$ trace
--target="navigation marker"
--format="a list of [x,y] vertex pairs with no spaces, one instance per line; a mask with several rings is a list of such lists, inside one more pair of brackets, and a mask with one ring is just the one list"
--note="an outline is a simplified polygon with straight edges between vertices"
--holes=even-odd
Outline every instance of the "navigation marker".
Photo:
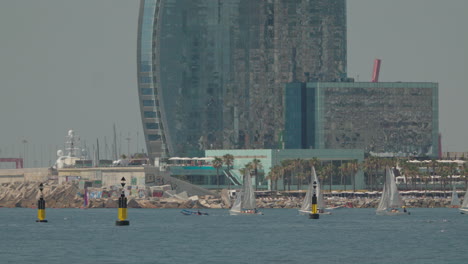
[[45,209],[45,201],[43,198],[43,186],[42,182],[39,186],[40,193],[40,197],[38,201],[38,220],[35,221],[38,222],[49,222],[46,220],[45,219],[46,214]]
[[125,196],[124,188],[126,179],[123,177],[122,176],[121,182],[122,188],[121,195],[119,198],[118,217],[119,220],[116,221],[116,225],[119,226],[127,226],[129,225],[129,221],[125,219],[127,218],[127,199]]
[[311,213],[309,215],[309,219],[319,219],[319,215],[317,211],[317,201],[316,190],[317,184],[315,180],[313,183],[313,194],[312,198]]

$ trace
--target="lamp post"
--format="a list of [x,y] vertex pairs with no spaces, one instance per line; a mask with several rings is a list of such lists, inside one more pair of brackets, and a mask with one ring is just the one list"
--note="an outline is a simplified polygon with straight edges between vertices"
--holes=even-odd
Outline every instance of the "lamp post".
[[21,141],[23,144],[23,159],[24,167],[26,167],[26,146],[28,142],[26,139],[24,139]]
[[46,214],[45,209],[45,201],[43,198],[43,186],[42,182],[39,186],[40,193],[40,197],[38,201],[38,220],[35,221],[38,222],[49,222],[46,220],[45,219]]
[[317,201],[316,190],[317,184],[315,180],[313,183],[313,193],[312,198],[311,213],[309,215],[309,219],[319,219],[319,215],[317,211]]
[[121,180],[122,192],[121,190],[121,195],[119,198],[118,217],[119,220],[116,221],[116,225],[119,226],[128,226],[130,221],[126,220],[127,216],[127,198],[125,197],[125,193],[124,189],[126,182],[126,180],[123,176]]

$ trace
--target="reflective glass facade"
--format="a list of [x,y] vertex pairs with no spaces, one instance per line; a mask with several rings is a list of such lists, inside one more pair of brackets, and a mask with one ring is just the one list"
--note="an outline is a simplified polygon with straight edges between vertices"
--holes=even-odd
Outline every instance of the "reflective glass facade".
[[[307,148],[330,149],[363,149],[367,152],[380,153],[394,153],[398,155],[437,156],[438,152],[438,135],[439,131],[438,118],[438,83],[404,83],[400,82],[392,83],[329,83],[313,82],[304,84],[293,83],[286,86],[285,101],[286,107],[285,116],[294,118],[287,118],[285,129],[285,148]],[[298,119],[306,120],[299,124]]]
[[[326,81],[335,81],[346,78],[346,0],[217,0],[141,0],[138,43],[138,79],[141,111],[146,137],[157,140],[147,140],[147,148],[151,157],[170,156],[199,156],[206,149],[277,148],[281,140],[281,133],[284,126],[283,103],[284,85],[289,82]],[[158,129],[148,129],[147,123],[157,123]],[[143,114],[149,111],[156,112],[155,118]],[[147,100],[153,100],[154,104],[150,105]]]

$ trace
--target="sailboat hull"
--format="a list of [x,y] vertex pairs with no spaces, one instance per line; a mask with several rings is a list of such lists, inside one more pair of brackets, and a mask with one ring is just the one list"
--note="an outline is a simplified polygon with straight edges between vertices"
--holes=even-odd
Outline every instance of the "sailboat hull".
[[397,211],[399,212],[383,211],[377,211],[376,214],[379,215],[388,215],[393,216],[391,215],[395,216],[404,215],[409,215],[409,213],[407,212],[403,212]]
[[468,208],[459,208],[459,212],[462,214],[468,214]]
[[235,210],[231,210],[229,211],[230,215],[263,215],[263,213],[259,211],[255,210],[256,211],[252,210],[240,211]]
[[[311,214],[311,211],[309,211],[299,210],[299,214],[302,215],[306,215],[306,216]],[[318,212],[318,214],[323,215],[330,215],[333,213],[326,211],[322,212]]]

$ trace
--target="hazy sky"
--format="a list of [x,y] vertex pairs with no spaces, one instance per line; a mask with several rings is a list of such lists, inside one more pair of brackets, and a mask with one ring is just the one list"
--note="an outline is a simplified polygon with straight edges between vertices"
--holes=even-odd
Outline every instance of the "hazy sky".
[[[136,74],[136,44],[139,0],[0,0],[0,157],[18,156],[26,150],[28,167],[41,164],[47,166],[50,160],[55,160],[56,148],[62,148],[68,130],[73,129],[90,148],[99,137],[101,156],[105,155],[105,145],[107,141],[109,157],[114,123],[117,127],[118,145],[125,154],[129,143],[131,152],[144,148],[143,136],[138,104]],[[468,91],[465,80],[468,76],[468,0],[348,0],[348,75],[360,81],[370,81],[373,61],[376,57],[382,59],[380,81],[418,81],[439,83],[439,112],[443,151],[468,151],[467,131]]]

